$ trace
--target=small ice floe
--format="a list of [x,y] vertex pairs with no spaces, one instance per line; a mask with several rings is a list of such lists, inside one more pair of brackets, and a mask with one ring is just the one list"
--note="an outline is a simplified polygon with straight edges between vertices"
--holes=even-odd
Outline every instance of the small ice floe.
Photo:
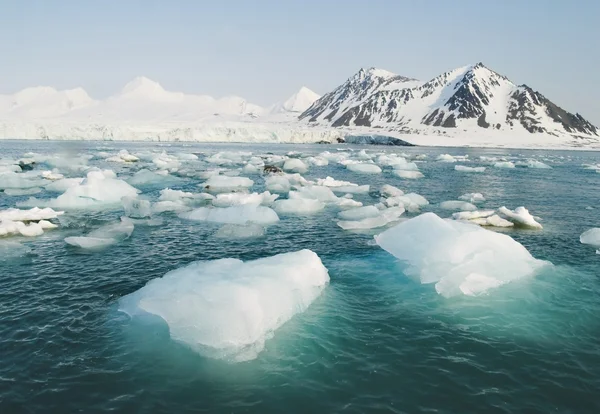
[[513,211],[503,206],[498,209],[498,213],[503,216],[508,220],[512,222],[517,226],[522,227],[536,229],[543,229],[542,225],[536,221],[536,220],[529,212],[526,208],[522,206],[517,208]]
[[360,162],[354,161],[354,162],[346,164],[346,168],[351,171],[358,173],[365,174],[380,174],[382,171],[380,167],[373,163],[364,162]]
[[533,275],[541,268],[549,263],[534,258],[522,245],[506,235],[490,231],[462,222],[442,219],[433,213],[426,213],[398,224],[375,237],[377,244],[405,264],[404,274],[426,284],[434,283],[437,293],[446,297],[461,295],[471,296],[484,294],[493,289],[515,280]]
[[502,218],[496,214],[495,210],[482,210],[478,211],[466,211],[454,213],[451,217],[456,220],[464,221],[486,227],[512,227],[515,225],[511,222]]
[[402,206],[407,212],[412,213],[419,212],[421,207],[428,205],[429,201],[424,197],[418,194],[414,193],[410,193],[405,195],[390,197],[386,198],[383,202],[387,207]]
[[128,196],[122,198],[123,207],[125,212],[125,216],[132,218],[146,218],[151,217],[152,213],[151,202],[148,200]]
[[515,168],[515,164],[512,162],[508,161],[504,161],[502,162],[497,162],[493,165],[495,168],[510,169]]
[[69,188],[77,186],[83,182],[84,178],[82,177],[78,178],[66,178],[55,181],[45,185],[44,187],[46,191],[58,193],[63,193],[69,189]]
[[338,217],[342,220],[361,220],[367,218],[375,217],[380,215],[381,211],[376,207],[371,205],[372,206],[367,206],[346,210],[338,213]]
[[[16,203],[20,206],[32,206],[43,205],[54,208],[67,209],[75,209],[90,208],[94,209],[111,207],[116,205],[120,205],[122,197],[136,197],[139,191],[126,182],[116,178],[116,174],[110,170],[102,171],[90,171],[87,175],[86,179],[79,184],[70,187],[61,195],[55,199],[45,200],[33,198],[21,203]],[[63,181],[59,179],[56,183]]]
[[50,181],[55,181],[60,180],[65,178],[63,174],[61,174],[56,170],[51,170],[53,171],[46,170],[48,171],[42,171],[41,174],[42,178],[43,178]]
[[403,196],[404,192],[396,187],[388,184],[386,184],[382,186],[380,190],[380,194],[385,197],[392,197]]
[[394,174],[399,177],[401,178],[410,179],[414,179],[423,178],[424,176],[420,171],[404,170],[394,170]]
[[[378,210],[378,215],[355,220],[342,220],[337,222],[338,226],[345,230],[365,230],[383,227],[393,222],[398,221],[405,211],[403,207],[392,207],[381,210],[375,209]],[[364,212],[357,216],[364,216]]]
[[282,193],[286,193],[290,191],[291,187],[290,181],[284,176],[275,175],[271,175],[265,178],[265,188],[271,192]]
[[202,186],[206,191],[211,193],[230,192],[238,190],[246,190],[254,185],[254,181],[249,178],[245,177],[232,177],[221,175],[215,175],[210,177],[207,181],[202,184]]
[[440,204],[440,208],[447,210],[451,210],[456,211],[456,210],[465,211],[474,211],[478,208],[473,204],[469,202],[457,200],[451,200],[449,201],[445,201]]
[[125,149],[122,149],[117,155],[107,158],[106,160],[107,162],[122,163],[132,163],[137,162],[141,159],[131,154]]
[[308,157],[306,160],[307,163],[313,166],[317,166],[318,167],[322,166],[326,166],[330,163],[329,162],[326,157],[319,156],[316,156],[312,157]]
[[370,186],[368,185],[359,185],[351,182],[345,181],[336,180],[333,178],[328,176],[324,179],[317,179],[317,185],[331,188],[335,192],[341,193],[362,194],[369,192]]
[[287,160],[286,160],[283,166],[283,170],[288,172],[304,174],[308,171],[308,167],[302,160],[295,158],[291,158]]
[[457,159],[453,156],[449,154],[440,154],[436,159],[436,161],[440,162],[444,162],[453,163],[457,161]]
[[471,203],[474,203],[485,202],[486,200],[482,193],[466,193],[468,194],[464,194],[459,197],[459,200],[467,201]]
[[481,173],[485,172],[486,168],[487,167],[472,167],[460,165],[455,165],[454,169],[457,171],[462,172],[466,172]]
[[161,170],[156,172],[146,169],[142,169],[137,172],[131,177],[127,181],[130,185],[138,187],[153,186],[164,187],[176,185],[181,183],[182,179],[171,175],[165,170]]
[[42,220],[48,220],[57,218],[59,216],[64,214],[64,211],[56,211],[51,208],[41,208],[35,207],[28,210],[17,209],[15,208],[11,208],[4,210],[0,210],[0,220],[20,221],[27,222],[36,222]]
[[235,259],[225,259],[194,262],[166,274],[162,277],[152,280],[142,288],[122,298],[119,302],[119,310],[134,318],[150,314],[160,317],[153,319],[168,324],[168,331],[172,340],[181,343],[203,356],[235,362],[255,359],[265,346],[265,342],[284,324],[297,314],[305,311],[322,292],[330,281],[328,273],[317,254],[309,250],[302,250],[245,262]]
[[[294,214],[299,215],[312,214],[322,210],[325,208],[325,204],[317,199],[293,197],[293,198],[278,200],[273,203],[273,209],[279,214]],[[296,192],[290,192],[290,195],[294,194]]]
[[245,206],[236,206],[223,208],[209,207],[201,207],[188,212],[180,213],[179,217],[184,219],[196,221],[204,221],[228,224],[239,224],[254,223],[266,225],[275,223],[280,220],[277,214],[272,208],[262,206],[243,205]]
[[85,236],[80,236],[68,237],[64,240],[67,244],[84,249],[101,249],[118,243],[130,237],[134,229],[133,221],[125,217],[122,217],[120,222],[108,224],[98,228],[92,231]]
[[527,168],[540,169],[551,169],[552,167],[540,161],[529,159],[531,160],[524,161],[526,162],[516,164],[516,166],[522,166]]
[[593,247],[599,249],[595,252],[600,255],[600,228],[592,228],[580,234],[580,242],[583,244],[590,245]]
[[268,191],[261,193],[223,193],[217,194],[216,198],[212,202],[213,206],[218,207],[226,207],[242,205],[270,205],[280,196],[277,194],[272,194]]

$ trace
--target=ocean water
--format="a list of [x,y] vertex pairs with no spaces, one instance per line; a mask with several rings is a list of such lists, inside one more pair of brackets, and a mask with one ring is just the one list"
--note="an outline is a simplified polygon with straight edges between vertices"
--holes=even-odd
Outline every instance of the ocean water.
[[[592,247],[579,244],[579,234],[600,224],[600,174],[581,166],[600,162],[600,152],[477,149],[357,147],[343,145],[342,151],[393,152],[429,156],[418,166],[426,177],[415,180],[397,178],[387,168],[379,175],[356,174],[335,163],[322,167],[311,167],[304,177],[311,180],[328,176],[373,187],[389,184],[423,195],[432,203],[424,209],[448,218],[452,212],[440,210],[436,204],[475,191],[487,196],[483,208],[526,206],[543,224],[544,230],[511,229],[502,231],[524,245],[534,257],[554,263],[533,277],[518,280],[480,296],[442,297],[430,286],[406,277],[396,259],[373,243],[373,236],[383,229],[358,232],[344,231],[335,224],[336,210],[329,208],[308,217],[284,216],[260,239],[230,240],[215,237],[219,224],[182,220],[172,213],[160,214],[164,222],[157,226],[137,226],[129,239],[101,251],[84,251],[67,245],[63,238],[81,234],[124,215],[122,209],[68,212],[60,218],[60,228],[34,238],[11,238],[30,248],[30,253],[18,258],[0,258],[0,413],[140,412],[157,413],[301,413],[428,412],[445,413],[518,412],[600,413],[600,257]],[[119,311],[119,299],[143,287],[147,282],[193,261],[232,258],[249,260],[306,248],[318,253],[332,281],[311,306],[276,330],[256,359],[238,363],[206,358],[173,340],[165,323],[139,323]],[[286,145],[282,146],[132,143],[0,141],[0,158],[19,158],[29,151],[49,155],[59,154],[64,160],[127,148],[133,154],[147,151],[197,153],[202,158],[219,151],[249,151],[255,154],[300,152],[303,156],[338,150],[336,146]],[[480,160],[479,156],[542,160],[553,169],[497,169]],[[484,173],[454,172],[454,164],[434,161],[441,154],[468,155],[471,161],[456,164],[488,167]],[[95,157],[87,164],[112,169],[123,179],[149,163],[126,166]],[[184,177],[174,188],[198,192],[201,179]],[[0,209],[12,207],[30,196],[10,197],[0,192]],[[375,191],[353,197],[366,205],[379,202]],[[142,187],[144,195],[154,200],[163,186]],[[252,175],[255,191],[262,191],[262,175]],[[60,166],[60,172],[73,178],[84,174]],[[42,192],[34,197],[49,198],[58,195]]]

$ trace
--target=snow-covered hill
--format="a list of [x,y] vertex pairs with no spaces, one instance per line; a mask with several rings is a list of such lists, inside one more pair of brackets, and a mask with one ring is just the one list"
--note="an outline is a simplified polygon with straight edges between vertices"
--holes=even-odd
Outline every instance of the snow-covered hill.
[[320,98],[320,95],[319,95],[306,87],[301,87],[300,90],[293,95],[285,101],[281,103],[276,104],[270,108],[270,113],[284,113],[288,112],[297,113],[301,113],[308,109],[312,104]]
[[598,129],[578,114],[568,113],[526,85],[517,86],[507,78],[479,63],[450,71],[423,83],[374,68],[366,70],[362,69],[343,84],[314,103],[298,118],[313,124],[344,128],[362,127],[390,133],[413,134],[430,134],[437,135],[463,133],[479,133],[486,130],[493,130],[507,134],[540,134],[563,137],[567,140],[578,139],[593,139],[599,135]]

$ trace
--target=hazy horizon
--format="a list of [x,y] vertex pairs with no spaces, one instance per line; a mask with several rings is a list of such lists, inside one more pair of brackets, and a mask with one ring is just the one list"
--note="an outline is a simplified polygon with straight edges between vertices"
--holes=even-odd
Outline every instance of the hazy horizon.
[[50,86],[60,89],[84,88],[95,100],[115,94],[135,77],[144,76],[161,84],[166,90],[220,97],[235,95],[264,107],[286,99],[304,85],[322,96],[363,67],[377,67],[402,75],[426,81],[446,71],[480,61],[518,84],[527,84],[567,111],[579,113],[596,125],[600,125],[600,84],[595,73],[600,61],[595,50],[600,31],[595,21],[600,13],[600,4],[590,1],[579,2],[576,7],[562,2],[535,0],[524,5],[514,0],[484,3],[466,0],[451,4],[440,2],[419,3],[396,1],[373,1],[368,6],[353,0],[340,5],[313,1],[280,3],[273,1],[215,3],[186,1],[162,3],[138,1],[119,2],[112,0],[96,4],[73,1],[1,1],[0,6],[0,34],[7,40],[0,45],[0,52],[6,63],[0,69],[0,94],[12,94],[27,87]]

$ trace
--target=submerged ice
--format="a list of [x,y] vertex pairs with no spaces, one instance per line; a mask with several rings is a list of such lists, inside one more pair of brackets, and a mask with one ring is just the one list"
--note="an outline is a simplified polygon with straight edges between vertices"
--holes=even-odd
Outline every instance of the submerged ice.
[[224,259],[209,261],[197,261],[152,280],[144,287],[120,300],[119,309],[133,317],[151,314],[160,317],[169,326],[170,338],[207,357],[239,362],[254,359],[264,349],[266,340],[281,326],[295,315],[304,312],[321,293],[329,282],[328,272],[317,255],[308,249],[245,262],[235,259]]

